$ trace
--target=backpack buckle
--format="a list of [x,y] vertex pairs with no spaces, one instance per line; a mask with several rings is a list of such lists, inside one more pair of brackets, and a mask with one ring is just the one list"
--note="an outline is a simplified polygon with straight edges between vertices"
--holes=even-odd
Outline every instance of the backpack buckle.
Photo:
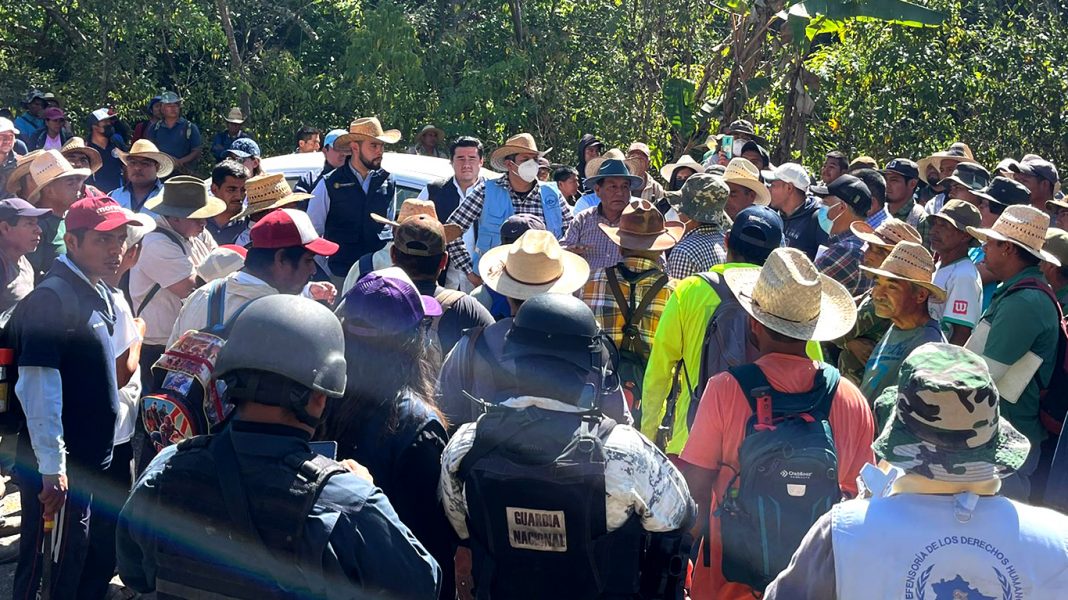
[[753,390],[756,408],[756,430],[773,430],[773,415],[771,389],[767,385]]

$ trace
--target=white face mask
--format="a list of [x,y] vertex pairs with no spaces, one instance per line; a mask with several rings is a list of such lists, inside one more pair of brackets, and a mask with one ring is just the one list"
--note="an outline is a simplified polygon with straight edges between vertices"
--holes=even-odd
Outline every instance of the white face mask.
[[537,178],[539,167],[539,162],[535,159],[529,159],[519,165],[515,172],[521,179],[527,182],[534,182]]
[[736,138],[733,142],[733,156],[741,156],[742,150],[748,140],[738,139]]

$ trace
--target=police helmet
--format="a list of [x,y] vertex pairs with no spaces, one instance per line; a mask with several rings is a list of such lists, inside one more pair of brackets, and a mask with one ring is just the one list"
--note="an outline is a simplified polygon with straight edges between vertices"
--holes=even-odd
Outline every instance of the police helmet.
[[591,309],[579,299],[571,295],[549,293],[536,296],[524,302],[514,316],[511,328],[506,335],[504,354],[506,358],[516,358],[526,356],[538,356],[563,360],[587,372],[599,369],[602,346],[599,325]]

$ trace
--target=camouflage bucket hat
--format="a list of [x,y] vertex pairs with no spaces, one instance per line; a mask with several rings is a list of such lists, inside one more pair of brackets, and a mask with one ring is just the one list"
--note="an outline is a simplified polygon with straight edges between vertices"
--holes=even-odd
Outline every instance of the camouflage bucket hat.
[[1000,416],[998,392],[983,358],[966,349],[946,343],[927,343],[914,350],[901,365],[896,399],[890,418],[872,446],[876,455],[906,471],[937,480],[951,482],[978,482],[1006,476],[1019,469],[1026,459],[1030,448],[1028,440]]
[[699,222],[705,224],[713,225],[725,230],[730,228],[731,222],[724,209],[730,190],[722,177],[703,173],[696,173],[686,180],[681,190],[674,192],[667,192],[666,196],[669,201],[678,211]]

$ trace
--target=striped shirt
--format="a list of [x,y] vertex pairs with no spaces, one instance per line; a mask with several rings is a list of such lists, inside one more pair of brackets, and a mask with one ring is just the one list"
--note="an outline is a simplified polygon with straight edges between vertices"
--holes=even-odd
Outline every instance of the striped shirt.
[[672,250],[668,259],[668,273],[672,279],[683,279],[696,273],[708,271],[713,266],[726,263],[726,247],[725,232],[716,226],[707,224],[703,224],[686,235]]

